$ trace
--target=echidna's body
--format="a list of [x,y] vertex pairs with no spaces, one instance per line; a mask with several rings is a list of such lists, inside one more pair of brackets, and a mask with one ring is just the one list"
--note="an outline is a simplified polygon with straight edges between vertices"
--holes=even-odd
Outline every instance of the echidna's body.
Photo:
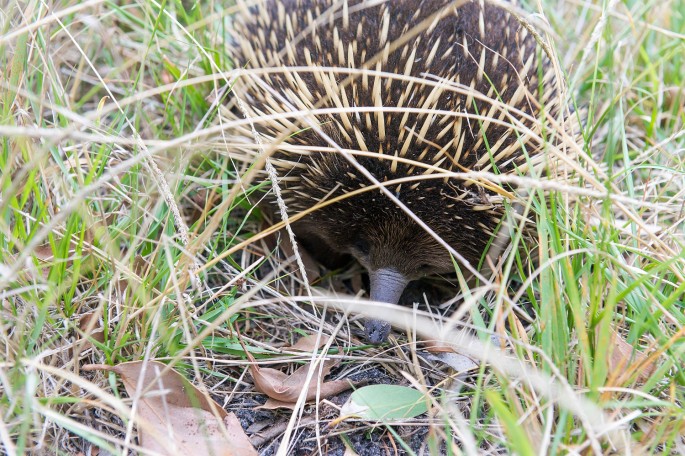
[[[542,111],[554,116],[557,109],[553,73],[533,36],[515,17],[503,9],[482,1],[414,0],[269,0],[245,7],[235,20],[236,37],[235,66],[265,70],[239,79],[234,90],[266,141],[266,148],[278,144],[272,160],[281,177],[279,184],[290,213],[297,212],[374,184],[349,160],[350,155],[447,243],[472,262],[478,262],[502,219],[504,192],[492,192],[493,186],[444,175],[449,172],[486,171],[497,173],[522,172],[542,162],[539,152],[544,144],[540,138]],[[455,266],[447,250],[417,224],[385,194],[374,188],[314,211],[297,225],[297,232],[323,241],[330,251],[353,254],[370,271],[372,299],[396,303],[407,282],[426,274],[453,271]],[[367,334],[374,343],[384,340],[390,328],[379,322],[367,323]]]

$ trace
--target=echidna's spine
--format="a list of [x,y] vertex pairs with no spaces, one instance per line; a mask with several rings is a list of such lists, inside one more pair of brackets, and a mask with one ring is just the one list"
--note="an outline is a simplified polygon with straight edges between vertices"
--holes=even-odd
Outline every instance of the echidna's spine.
[[[369,180],[330,144],[354,154],[358,162],[420,218],[471,258],[480,257],[487,241],[500,225],[507,191],[480,179],[458,178],[455,173],[474,171],[496,173],[521,173],[545,164],[546,120],[557,115],[559,108],[555,76],[548,59],[533,36],[511,12],[485,1],[413,0],[268,0],[254,4],[240,1],[244,11],[235,19],[236,41],[234,52],[236,65],[253,71],[240,79],[232,90],[246,101],[251,116],[268,142],[280,141],[272,160],[279,173],[282,194],[291,211],[302,211],[339,196],[348,195],[371,184]],[[369,217],[400,219],[394,204],[374,190],[320,210],[314,218],[322,230],[346,244],[346,233],[368,231]]]

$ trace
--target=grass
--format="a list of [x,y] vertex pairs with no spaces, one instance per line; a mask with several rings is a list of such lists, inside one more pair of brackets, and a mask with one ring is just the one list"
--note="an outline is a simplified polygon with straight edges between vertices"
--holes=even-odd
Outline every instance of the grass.
[[[278,259],[274,238],[265,237],[259,206],[264,184],[250,177],[259,166],[254,157],[234,151],[220,104],[232,62],[225,45],[230,29],[231,8],[216,2],[48,2],[11,0],[0,10],[0,261],[0,445],[6,454],[73,454],[97,446],[118,453],[130,448],[132,427],[116,412],[116,405],[129,407],[114,377],[79,370],[86,363],[114,364],[148,357],[176,364],[195,384],[204,383],[232,409],[244,407],[253,396],[243,349],[229,326],[240,329],[247,347],[259,359],[278,360],[278,346],[322,326],[330,334],[339,318],[321,323],[321,311],[298,305],[295,296],[305,296],[293,265]],[[482,342],[497,333],[512,355],[504,359],[477,350],[478,339],[464,345],[479,359],[488,360],[461,385],[457,400],[438,401],[429,426],[434,436],[454,435],[454,452],[571,453],[609,453],[612,447],[644,453],[681,454],[685,453],[685,259],[683,255],[685,180],[685,1],[639,2],[529,2],[528,11],[543,11],[579,111],[586,113],[583,149],[571,180],[550,190],[531,190],[530,209],[537,219],[537,263],[513,254],[499,271],[502,285],[491,294],[464,286],[465,313]],[[340,376],[379,369],[393,383],[438,384],[444,398],[455,397],[454,379],[441,368],[427,367],[412,349],[359,347],[339,335],[345,366]],[[513,308],[522,305],[538,316],[528,323]],[[640,350],[615,358],[609,348],[616,346]],[[358,280],[358,271],[345,271],[332,278]],[[612,439],[598,433],[603,418]],[[353,425],[335,431],[353,433]]]

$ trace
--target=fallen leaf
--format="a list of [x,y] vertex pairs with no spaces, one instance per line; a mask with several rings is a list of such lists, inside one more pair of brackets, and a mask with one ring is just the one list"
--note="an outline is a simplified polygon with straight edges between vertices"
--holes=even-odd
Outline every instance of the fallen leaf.
[[611,333],[611,345],[609,350],[608,365],[610,372],[620,372],[618,384],[622,384],[630,378],[635,372],[639,370],[636,380],[641,383],[646,382],[655,370],[655,365],[651,363],[646,362],[648,358],[646,354],[627,342],[617,331],[612,328]]
[[99,323],[99,313],[94,311],[79,316],[79,329],[84,336],[72,347],[72,357],[77,358],[80,352],[87,350],[93,347],[92,340],[103,344],[104,340],[104,330]]
[[325,360],[321,369],[317,368],[310,382],[307,386],[306,379],[310,365],[304,365],[289,375],[273,368],[261,368],[253,363],[250,367],[256,389],[274,400],[286,403],[296,403],[303,388],[307,388],[306,401],[314,400],[317,396],[317,391],[319,399],[333,396],[352,387],[350,382],[346,380],[323,382],[324,378],[337,363],[337,360]]
[[424,341],[426,351],[430,354],[428,359],[441,362],[448,365],[458,373],[463,373],[474,369],[478,367],[478,364],[470,358],[456,352],[454,346],[446,345],[439,341],[431,340]]
[[198,454],[204,455],[227,456],[257,455],[235,416],[228,413],[207,395],[195,387],[179,373],[163,364],[155,361],[134,361],[113,366],[103,365],[86,365],[83,370],[102,370],[114,372],[120,376],[129,395],[133,398],[138,398],[136,405],[139,438],[142,448],[163,454],[179,454],[184,456]]
[[344,456],[359,456],[358,454],[351,445],[348,441],[344,441],[345,447],[345,451],[343,455]]
[[355,390],[340,410],[341,419],[348,416],[354,416],[362,419],[376,421],[396,421],[415,417],[427,411],[426,398],[423,393],[413,388],[396,385],[371,385]]
[[462,373],[470,371],[478,368],[478,364],[470,358],[460,354],[456,353],[439,353],[438,355],[434,355],[436,359],[450,366],[454,371],[458,373]]
[[450,345],[438,340],[422,340],[423,345],[424,343],[425,350],[431,353],[445,353],[454,352],[455,350],[454,346]]
[[[100,343],[104,343],[104,330],[99,323],[99,313],[93,311],[82,315],[79,319],[79,328],[87,337]],[[84,347],[88,347],[91,345],[89,340],[85,342]]]
[[265,410],[273,410],[282,409],[295,410],[296,402],[284,402],[273,399],[269,397],[266,402],[262,405],[255,408]]
[[45,245],[37,246],[33,249],[33,253],[35,257],[42,261],[46,262],[50,261],[54,259],[53,251],[52,247],[48,244]]
[[287,350],[301,351],[309,353],[317,351],[323,347],[327,343],[331,336],[327,336],[321,335],[319,338],[319,342],[317,346],[316,341],[319,334],[311,334],[306,336],[302,337],[294,344],[290,347],[284,348]]

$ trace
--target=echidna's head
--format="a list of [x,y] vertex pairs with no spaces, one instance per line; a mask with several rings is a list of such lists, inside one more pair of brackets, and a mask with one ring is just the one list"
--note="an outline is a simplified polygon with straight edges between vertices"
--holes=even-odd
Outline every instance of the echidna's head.
[[[454,265],[447,251],[429,234],[407,217],[403,217],[399,220],[370,220],[369,226],[365,230],[354,233],[347,239],[343,248],[357,259],[372,275],[379,271],[396,271],[397,280],[402,280],[404,284],[427,275],[443,273],[454,271]],[[400,290],[392,291],[385,287],[385,291],[378,290],[375,294],[379,300],[389,302],[398,302]]]
[[[370,285],[370,298],[374,301],[393,303],[398,302],[407,284],[411,281],[432,274],[446,273],[454,270],[454,265],[447,251],[435,239],[416,224],[405,219],[372,227],[373,231],[362,234],[345,249],[354,256],[369,271]],[[381,320],[367,320],[365,324],[365,334],[369,342],[377,344],[386,340],[390,330],[390,324]]]
[[[311,218],[315,221],[308,234],[314,233],[328,245],[332,251],[348,253],[368,270],[370,281],[370,298],[374,301],[393,303],[398,303],[405,288],[410,281],[429,275],[454,272],[454,263],[448,251],[432,236],[406,215],[388,199],[384,198],[386,205],[377,200],[375,207],[369,202],[356,201],[342,206],[341,210],[362,212],[361,208],[365,208],[375,215],[368,217],[356,217],[351,212],[346,215],[338,211],[329,217],[316,214]],[[391,326],[386,322],[379,320],[367,320],[365,324],[365,334],[368,341],[375,344],[386,341]],[[451,242],[455,236],[447,236]]]

